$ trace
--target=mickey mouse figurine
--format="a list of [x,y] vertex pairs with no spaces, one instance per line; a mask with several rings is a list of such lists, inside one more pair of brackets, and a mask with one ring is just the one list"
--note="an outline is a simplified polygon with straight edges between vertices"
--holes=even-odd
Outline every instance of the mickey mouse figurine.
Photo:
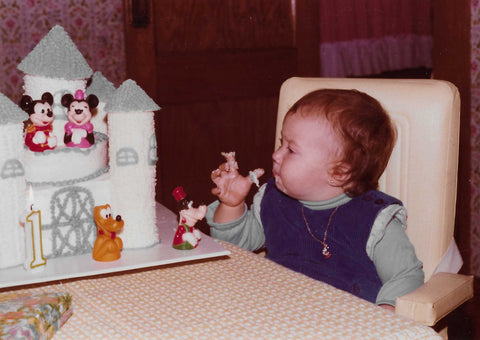
[[51,93],[45,91],[40,100],[34,100],[28,95],[23,95],[20,104],[21,108],[28,113],[29,117],[30,125],[26,128],[25,143],[32,152],[41,152],[54,149],[57,145],[57,138],[52,132],[53,128],[52,123],[54,119],[53,110],[52,112],[53,97]]
[[91,109],[92,110],[97,107],[99,102],[98,97],[92,94],[84,98],[84,92],[81,90],[77,90],[74,96],[67,94],[63,95],[61,101],[62,105],[67,108],[67,116],[69,121],[65,125],[65,129],[64,142],[66,146],[71,147],[88,148],[95,143],[94,142],[93,126],[90,122],[92,115]]

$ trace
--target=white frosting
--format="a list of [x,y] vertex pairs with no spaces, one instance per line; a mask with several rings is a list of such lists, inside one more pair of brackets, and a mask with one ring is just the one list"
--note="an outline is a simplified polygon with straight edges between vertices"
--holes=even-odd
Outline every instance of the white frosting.
[[24,76],[24,85],[25,95],[29,95],[35,100],[40,99],[43,93],[50,92],[54,98],[54,103],[52,106],[54,114],[56,117],[60,115],[66,116],[66,108],[62,106],[61,101],[62,96],[67,93],[74,94],[79,88],[85,92],[87,81],[83,79],[75,80],[58,79],[29,75],[28,74]]
[[24,161],[26,172],[25,178],[27,182],[36,185],[67,185],[76,182],[88,180],[97,177],[107,170],[108,162],[108,153],[107,149],[108,143],[107,135],[95,133],[95,144],[89,148],[83,149],[63,146],[42,152],[32,152],[28,148],[24,147]]
[[[54,79],[29,75],[24,76],[24,92],[36,101],[45,92],[50,92],[54,97],[53,111],[55,116],[53,131],[58,141],[58,148],[40,153],[31,152],[24,144],[21,124],[0,126],[0,169],[11,159],[18,160],[25,174],[11,178],[0,178],[0,264],[0,269],[23,264],[25,257],[25,244],[24,231],[19,225],[20,218],[24,220],[32,204],[34,209],[41,211],[43,254],[47,258],[80,254],[91,251],[96,237],[96,227],[93,221],[93,207],[97,205],[110,204],[115,215],[121,215],[125,222],[124,230],[121,235],[125,248],[141,248],[151,246],[159,242],[156,224],[155,195],[156,172],[155,168],[156,152],[153,112],[105,113],[105,103],[100,103],[97,116],[92,119],[95,131],[95,144],[87,149],[65,147],[63,141],[66,110],[61,104],[61,97],[66,93],[74,93],[79,89],[85,90],[87,80],[76,80]],[[136,155],[133,163],[117,163],[117,154],[127,149]],[[27,198],[26,183],[34,194]],[[108,115],[108,127],[105,119]],[[108,130],[110,141],[106,134]]]
[[[155,184],[156,172],[155,165],[151,165],[149,161],[151,146],[151,137],[154,133],[154,121],[153,112],[129,112],[127,113],[108,113],[108,119],[110,146],[110,171],[111,177],[112,209],[119,212],[125,221],[125,225],[122,238],[125,248],[139,248],[151,246],[159,242],[157,229],[151,227],[156,222],[155,209]],[[118,152],[124,148],[128,148],[137,152],[138,160],[136,164],[124,165],[117,163]]]
[[9,164],[12,164],[12,160],[19,160],[19,156],[23,147],[22,132],[22,128],[21,124],[8,124],[6,125],[0,125],[0,216],[0,268],[15,266],[23,263],[24,255],[24,230],[20,225],[21,219],[25,217],[23,203],[25,200],[25,182],[22,176],[10,177]]
[[107,129],[107,122],[106,118],[105,105],[107,105],[103,102],[99,102],[99,103],[96,109],[97,109],[97,113],[92,117],[91,122],[94,126],[94,130],[102,133],[107,134],[108,130]]

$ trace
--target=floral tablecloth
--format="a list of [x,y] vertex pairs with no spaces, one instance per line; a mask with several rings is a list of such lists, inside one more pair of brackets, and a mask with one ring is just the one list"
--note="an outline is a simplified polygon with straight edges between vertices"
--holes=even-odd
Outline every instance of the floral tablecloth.
[[[64,326],[55,334],[54,339],[230,339],[394,339],[439,339],[438,335],[431,329],[320,282],[282,267],[264,258],[227,243],[221,244],[232,252],[230,256],[214,260],[206,260],[177,265],[164,266],[141,271],[86,279],[78,279],[63,283],[13,291],[17,293],[48,292],[56,291],[71,293],[74,313]],[[1,291],[0,296],[13,293]]]

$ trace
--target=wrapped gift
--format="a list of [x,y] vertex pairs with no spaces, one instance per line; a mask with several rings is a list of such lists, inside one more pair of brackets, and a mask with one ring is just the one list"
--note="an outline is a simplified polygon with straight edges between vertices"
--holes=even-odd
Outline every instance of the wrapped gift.
[[19,339],[51,339],[55,333],[68,319],[72,313],[72,296],[68,293],[39,293],[23,294],[7,293],[0,296],[0,339],[8,339],[12,338]]

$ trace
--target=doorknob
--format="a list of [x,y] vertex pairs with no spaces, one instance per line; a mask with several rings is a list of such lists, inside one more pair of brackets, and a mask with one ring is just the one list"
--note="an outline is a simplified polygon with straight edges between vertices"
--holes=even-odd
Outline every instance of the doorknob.
[[130,20],[130,25],[137,28],[146,27],[150,24],[150,0],[127,0],[129,7]]

